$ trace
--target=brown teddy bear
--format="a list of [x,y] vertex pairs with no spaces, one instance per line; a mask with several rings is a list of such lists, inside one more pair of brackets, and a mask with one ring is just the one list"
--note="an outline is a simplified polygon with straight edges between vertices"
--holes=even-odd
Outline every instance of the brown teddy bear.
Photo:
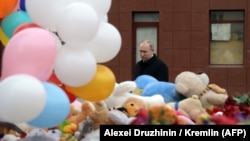
[[185,99],[178,102],[173,102],[166,104],[173,109],[178,111],[183,115],[189,118],[195,122],[197,122],[195,121],[201,117],[199,116],[209,116],[209,115],[203,107],[202,104],[197,95],[192,95],[194,96]]
[[221,88],[217,85],[213,84],[214,85],[209,85],[209,78],[207,74],[205,73],[196,73],[189,71],[184,71],[182,72],[176,76],[175,81],[176,87],[176,91],[186,97],[192,97],[192,95],[197,95],[199,98],[204,108],[209,108],[213,106],[223,106],[228,97],[227,93],[225,89]]
[[[68,118],[68,119],[71,123],[75,123],[78,127],[80,123],[83,122],[89,118],[93,123],[93,129],[98,129],[100,124],[114,124],[110,118],[109,117],[109,111],[106,107],[105,103],[101,101],[99,102],[84,101],[82,104],[81,108],[81,112],[76,115],[73,115]],[[79,129],[79,127],[76,128]]]

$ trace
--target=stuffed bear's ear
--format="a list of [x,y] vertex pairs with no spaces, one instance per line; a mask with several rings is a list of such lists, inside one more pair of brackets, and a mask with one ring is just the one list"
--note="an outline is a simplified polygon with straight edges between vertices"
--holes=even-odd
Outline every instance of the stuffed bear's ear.
[[181,94],[184,94],[188,92],[189,90],[190,89],[181,83],[176,83],[176,91]]
[[205,72],[199,72],[201,73],[196,73],[196,74],[202,81],[205,85],[208,85],[210,80],[208,76]]

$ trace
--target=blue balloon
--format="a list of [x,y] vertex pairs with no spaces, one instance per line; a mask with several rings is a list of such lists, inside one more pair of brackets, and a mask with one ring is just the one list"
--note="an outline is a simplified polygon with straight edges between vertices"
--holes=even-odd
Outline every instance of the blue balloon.
[[61,88],[56,85],[52,83],[46,82],[43,83],[43,84],[46,90],[47,97],[46,104],[42,112],[34,119],[28,122],[29,125],[40,128],[49,128],[54,127],[58,125],[64,121],[67,117],[70,111],[70,103],[69,99],[67,95]]
[[10,39],[13,35],[16,28],[20,25],[25,23],[29,23],[33,21],[32,20],[26,12],[22,11],[18,11],[11,13],[11,14],[4,18],[1,24],[2,29],[6,36]]
[[22,11],[26,11],[25,2],[25,0],[20,0],[19,5],[19,6]]

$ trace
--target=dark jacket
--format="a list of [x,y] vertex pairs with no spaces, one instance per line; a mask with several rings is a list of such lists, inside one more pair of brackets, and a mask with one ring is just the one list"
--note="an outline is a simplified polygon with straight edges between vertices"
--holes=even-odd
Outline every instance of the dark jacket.
[[158,80],[160,81],[164,81],[168,82],[169,80],[169,73],[168,66],[162,61],[154,54],[154,55],[151,59],[146,62],[143,62],[143,60],[139,61],[136,65],[135,72],[135,79],[139,76],[144,74],[152,76]]

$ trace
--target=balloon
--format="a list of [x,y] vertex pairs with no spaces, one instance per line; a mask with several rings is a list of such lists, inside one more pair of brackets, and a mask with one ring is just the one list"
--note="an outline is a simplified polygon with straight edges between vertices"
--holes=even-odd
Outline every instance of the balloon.
[[84,42],[89,41],[96,33],[98,29],[99,24],[99,20],[96,13],[93,8],[83,3],[78,2],[80,3],[72,3],[67,6],[58,17],[57,26],[57,31],[62,40],[66,42],[66,44],[75,45],[80,45]]
[[76,95],[76,96],[85,100],[94,101],[100,101],[106,99],[111,94],[114,89],[116,81],[113,72],[107,67],[103,65],[97,65],[97,71],[93,79],[88,83],[87,84],[80,87],[75,87],[67,86],[66,84],[66,90]]
[[87,49],[83,48],[72,48],[68,46],[64,46],[59,49],[58,53],[54,67],[54,70],[57,77],[63,84],[68,85],[74,87],[78,87],[84,85],[90,81],[94,76],[96,71],[96,61],[92,54]]
[[28,28],[35,27],[40,28],[40,26],[34,23],[24,23],[20,25],[15,29],[13,34],[19,33],[18,32]]
[[119,32],[116,27],[115,27],[111,24],[110,23],[102,22],[96,34],[91,41],[87,43],[87,47],[93,54],[94,55],[97,62],[98,63],[104,63],[109,61],[115,57],[118,53],[120,51],[121,45],[121,40],[122,42],[121,36]]
[[112,2],[111,0],[100,0],[102,1],[98,0],[80,0],[87,4],[91,6],[96,12],[99,18],[101,19],[107,14],[110,9]]
[[56,43],[53,37],[50,32],[40,28],[30,28],[25,30],[21,31],[16,34],[10,39],[3,52],[2,67],[2,79],[14,74],[23,73],[31,75],[37,78],[42,81],[46,81],[50,76],[52,72],[57,54],[57,50]]
[[65,119],[68,115],[70,111],[70,103],[68,98],[63,90],[54,84],[53,83],[45,82],[43,84],[46,90],[47,98],[47,100],[44,108],[42,112],[35,118],[28,122],[28,124],[39,128],[49,128],[54,127],[58,125],[65,120]]
[[69,99],[70,103],[74,101],[75,101],[76,97],[75,95],[71,93],[66,90],[64,84],[62,84],[62,83],[57,77],[54,72],[53,72],[50,77],[47,81],[55,84],[61,88],[62,90],[63,88],[63,90],[67,95]]
[[6,46],[9,40],[8,38],[2,30],[1,26],[0,28],[0,39],[3,45]]
[[19,6],[22,11],[26,11],[25,0],[20,0],[19,5],[21,6]]
[[57,37],[59,36],[55,33],[50,31],[50,32],[54,38],[57,44],[57,47],[58,51],[63,45],[63,41],[59,38],[61,37]]
[[4,18],[12,12],[16,5],[18,1],[19,0],[1,0],[0,3],[0,18]]
[[20,74],[16,75],[13,75],[9,77],[8,77],[0,82],[0,119],[2,119],[8,122],[18,123],[22,123],[27,122],[33,119],[40,114],[45,106],[46,101],[47,97],[46,95],[46,91],[43,85],[39,80],[32,76],[24,74]]
[[27,12],[31,18],[34,23],[36,23],[42,27],[46,28],[52,31],[56,31],[56,27],[57,23],[56,21],[58,16],[59,16],[63,13],[60,12],[65,8],[66,4],[65,4],[67,0],[25,0],[25,7]]
[[3,30],[7,37],[10,38],[12,37],[15,29],[20,25],[24,23],[28,23],[32,22],[31,18],[29,16],[26,12],[22,11],[18,11],[11,13],[11,14],[4,18],[1,24]]
[[65,85],[62,85],[61,87],[67,95],[71,104],[73,102],[76,100],[76,96],[72,93],[66,90]]
[[103,22],[108,22],[108,15],[107,14],[100,20]]
[[59,86],[63,85],[62,84],[62,83],[57,77],[55,74],[54,70],[51,75],[47,81],[55,84]]
[[18,11],[19,9],[20,11],[19,3],[20,5],[20,0],[17,0],[16,6],[15,7],[12,11],[11,13],[14,12]]

